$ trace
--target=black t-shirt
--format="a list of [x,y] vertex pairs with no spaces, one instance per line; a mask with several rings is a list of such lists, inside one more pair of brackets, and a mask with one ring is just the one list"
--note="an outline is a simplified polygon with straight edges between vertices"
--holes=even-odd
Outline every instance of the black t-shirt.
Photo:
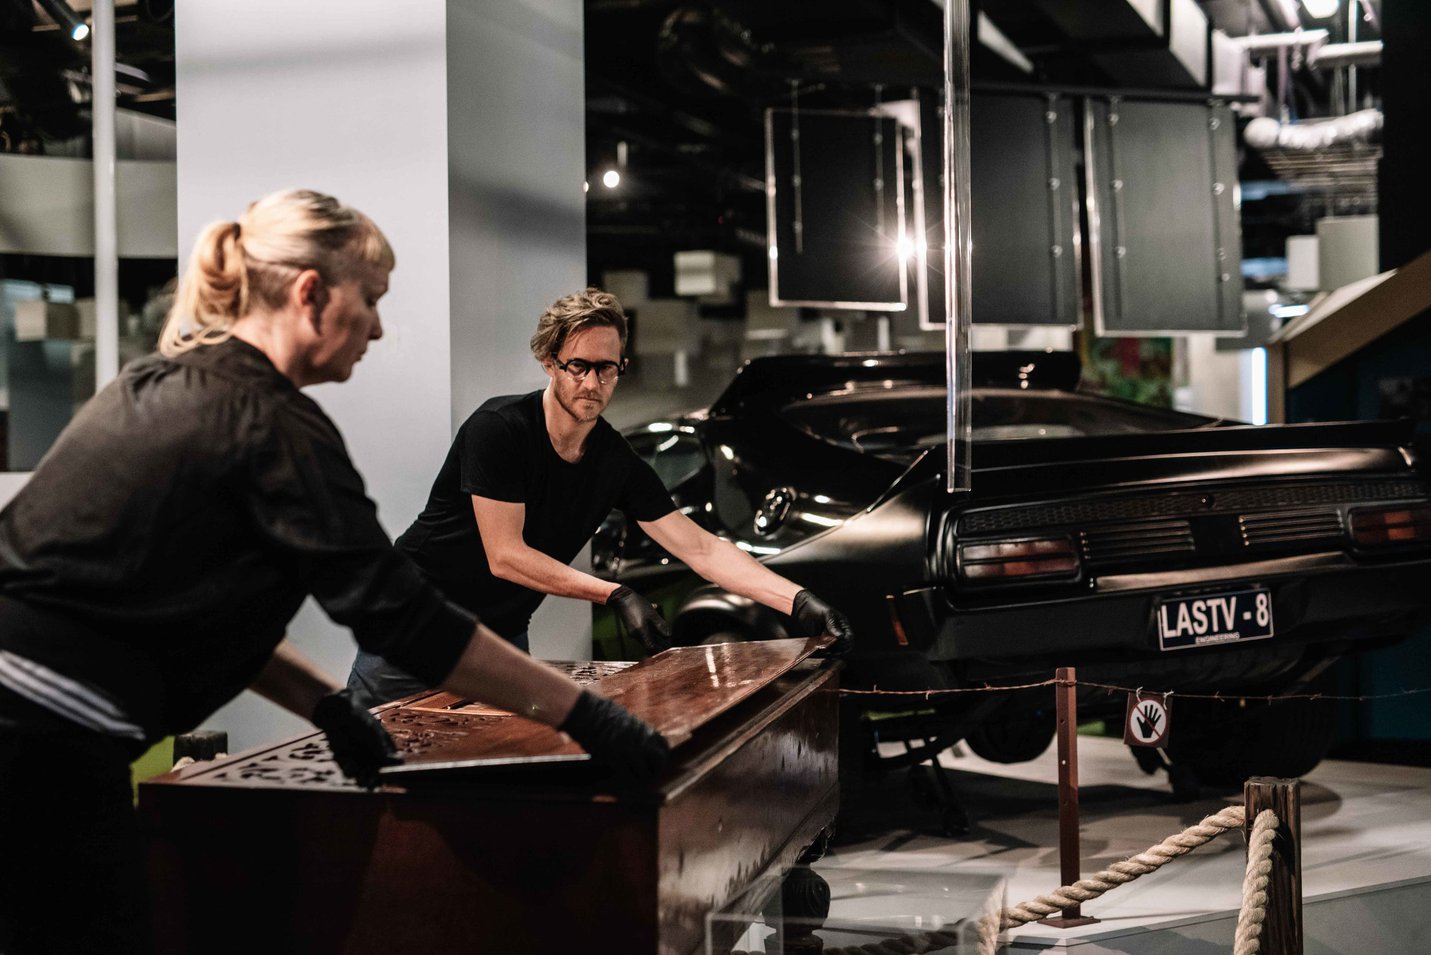
[[263,666],[305,597],[311,593],[333,620],[351,628],[359,644],[436,685],[451,671],[472,633],[471,616],[451,603],[388,541],[336,427],[263,353],[236,338],[169,358],[154,355],[132,362],[75,416],[25,486],[0,515],[0,648],[103,691],[153,738],[191,727],[248,685]]
[[525,504],[524,541],[528,546],[566,564],[574,558],[614,507],[636,521],[655,521],[676,509],[673,501],[654,471],[604,419],[599,419],[588,438],[583,458],[575,464],[564,461],[552,446],[545,424],[541,390],[520,396],[504,396],[488,400],[463,423],[436,478],[426,508],[396,542],[450,599],[472,612],[496,632],[510,636],[522,631],[545,595],[492,575],[475,519],[471,496]]

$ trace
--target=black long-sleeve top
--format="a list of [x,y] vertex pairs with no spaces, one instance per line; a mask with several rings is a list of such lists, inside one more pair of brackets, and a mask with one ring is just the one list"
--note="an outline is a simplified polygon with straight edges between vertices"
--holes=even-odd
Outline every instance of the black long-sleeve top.
[[447,601],[389,541],[333,422],[252,346],[235,339],[168,358],[154,355],[132,363],[76,415],[26,485],[0,516],[0,648],[107,693],[151,739],[190,728],[249,685],[263,667],[304,598],[311,593],[334,621],[352,628],[358,643],[434,686],[448,676],[472,632],[475,618]]

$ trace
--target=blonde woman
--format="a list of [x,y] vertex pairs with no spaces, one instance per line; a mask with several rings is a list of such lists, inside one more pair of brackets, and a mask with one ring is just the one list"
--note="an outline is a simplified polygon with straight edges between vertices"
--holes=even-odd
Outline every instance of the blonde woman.
[[[324,729],[340,768],[367,786],[394,756],[393,744],[377,721],[283,640],[285,626],[309,594],[334,620],[351,628],[360,646],[437,685],[559,727],[614,769],[640,776],[656,772],[666,759],[666,741],[631,714],[533,661],[442,596],[387,539],[335,425],[300,389],[319,382],[344,381],[382,330],[377,307],[395,260],[389,244],[369,218],[323,194],[295,189],[261,198],[238,221],[213,224],[200,234],[155,355],[132,363],[77,414],[21,492],[0,515],[0,841],[0,950],[7,954],[146,951],[148,923],[138,832],[130,801],[128,762],[151,742],[189,729],[248,686]],[[61,895],[73,919],[44,919]]]

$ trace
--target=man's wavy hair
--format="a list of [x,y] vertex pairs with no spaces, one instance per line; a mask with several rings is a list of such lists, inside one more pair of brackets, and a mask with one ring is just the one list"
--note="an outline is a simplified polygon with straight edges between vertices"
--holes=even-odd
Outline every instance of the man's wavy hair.
[[627,319],[620,303],[614,295],[594,287],[590,287],[582,291],[563,296],[546,309],[539,319],[537,329],[530,341],[531,352],[539,362],[558,355],[569,335],[584,328],[605,326],[615,328],[619,334],[622,354],[625,353],[628,332]]

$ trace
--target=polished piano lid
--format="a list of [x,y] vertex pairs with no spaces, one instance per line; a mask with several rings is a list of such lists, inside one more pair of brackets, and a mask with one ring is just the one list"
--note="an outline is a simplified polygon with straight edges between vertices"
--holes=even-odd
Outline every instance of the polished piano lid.
[[[616,701],[660,731],[673,748],[681,746],[700,727],[779,678],[821,646],[826,638],[804,638],[672,648],[638,663],[557,664],[580,683],[589,683],[596,692]],[[424,693],[376,711],[393,738],[404,763],[383,769],[383,774],[415,781],[419,777],[537,771],[590,760],[588,755],[564,734],[539,723],[447,692]]]

